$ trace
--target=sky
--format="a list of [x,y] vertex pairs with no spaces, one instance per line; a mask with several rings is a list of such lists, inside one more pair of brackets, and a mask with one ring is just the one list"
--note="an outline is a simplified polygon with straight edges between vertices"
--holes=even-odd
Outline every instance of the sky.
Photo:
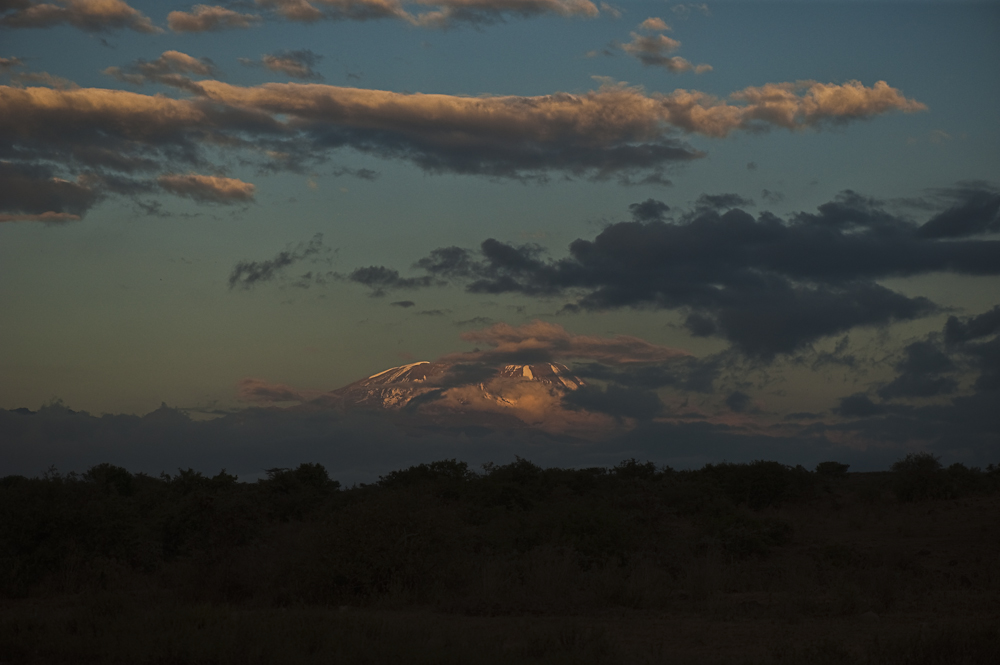
[[[808,466],[831,458],[860,470],[882,468],[911,451],[931,451],[945,462],[984,466],[1000,457],[1000,2],[592,2],[588,0],[247,0],[216,5],[130,0],[0,0],[0,473],[38,474],[51,465],[69,472],[106,460],[144,471],[225,467],[250,477],[269,467],[319,460],[344,478],[370,478],[407,464],[454,456],[474,463],[523,457],[560,466],[611,464],[631,456],[680,467],[727,460],[771,459]],[[539,406],[548,414],[603,417],[610,428],[582,442],[553,430],[417,436],[375,416],[296,410],[295,405],[393,366],[443,358],[464,363],[553,361],[568,364],[589,386],[570,401]]]

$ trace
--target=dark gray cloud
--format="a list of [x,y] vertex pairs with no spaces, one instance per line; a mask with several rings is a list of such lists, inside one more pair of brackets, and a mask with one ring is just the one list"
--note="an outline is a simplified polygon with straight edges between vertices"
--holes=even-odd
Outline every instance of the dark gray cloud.
[[241,261],[236,264],[229,275],[228,281],[229,289],[239,288],[244,290],[249,289],[259,284],[271,281],[279,277],[291,265],[318,255],[325,250],[322,240],[323,236],[318,233],[305,245],[300,244],[297,248],[280,252],[272,259],[261,261]]
[[754,201],[733,193],[712,195],[702,194],[697,200],[695,205],[697,209],[720,210],[724,210],[734,208],[755,206]]
[[888,409],[883,405],[873,402],[870,397],[862,393],[856,393],[849,396],[844,397],[839,400],[839,406],[833,410],[844,418],[861,418],[884,414]]
[[930,397],[953,393],[958,387],[958,381],[951,375],[958,369],[954,361],[932,341],[920,341],[909,344],[903,351],[904,356],[894,367],[900,373],[893,381],[879,389],[878,393],[884,400],[902,397]]
[[670,210],[669,206],[661,201],[650,198],[645,201],[629,205],[629,210],[634,220],[641,222],[647,222],[656,220],[661,221],[665,218],[666,213]]
[[650,390],[669,388],[687,392],[710,393],[714,391],[713,384],[719,376],[726,361],[725,354],[717,354],[703,359],[692,356],[679,357],[666,362],[650,363],[614,367],[598,363],[576,363],[572,371],[583,380],[596,380],[631,388]]
[[390,303],[390,305],[403,308],[409,308],[415,306],[415,303],[412,301],[406,300],[404,301],[397,301]]
[[980,339],[1000,332],[1000,306],[996,306],[983,314],[962,319],[955,316],[950,316],[945,324],[944,333],[945,342],[949,345],[953,345]]
[[571,409],[583,409],[612,416],[618,419],[631,418],[639,420],[649,420],[661,414],[665,407],[656,392],[610,384],[604,389],[591,385],[586,385],[568,393],[563,397],[562,404]]
[[984,183],[971,183],[960,187],[938,190],[936,194],[938,199],[944,199],[952,204],[949,208],[937,214],[920,228],[919,236],[929,238],[957,238],[980,234],[1000,232],[1000,191]]
[[779,203],[783,201],[785,197],[781,192],[763,189],[761,193],[761,198],[767,203],[775,204]]
[[58,178],[52,168],[45,165],[0,161],[0,220],[14,221],[20,219],[45,219],[44,214],[54,221],[62,217],[66,219],[81,217],[100,200],[101,194],[96,189],[80,183]]
[[389,290],[411,289],[430,286],[436,282],[431,276],[411,278],[401,277],[399,271],[379,266],[370,266],[356,269],[347,276],[348,280],[368,287],[372,290],[371,295],[378,297],[384,296]]
[[727,407],[732,411],[738,413],[746,412],[752,405],[752,401],[749,395],[741,391],[733,391],[728,395],[724,401]]
[[[916,223],[888,212],[881,203],[847,190],[814,213],[796,213],[785,221],[766,211],[755,217],[737,207],[724,212],[699,208],[673,223],[661,219],[613,223],[591,240],[575,239],[564,258],[550,259],[538,245],[515,245],[487,238],[477,251],[453,246],[436,249],[414,264],[429,277],[461,283],[470,293],[511,294],[546,298],[569,297],[565,311],[601,311],[625,307],[674,309],[687,313],[686,327],[696,336],[721,336],[745,354],[767,360],[778,354],[795,352],[824,337],[848,331],[857,326],[876,326],[916,319],[939,310],[928,298],[908,296],[885,287],[876,280],[941,272],[974,275],[1000,275],[1000,242],[986,238],[927,237]],[[951,225],[963,225],[961,217],[951,217]],[[969,191],[967,198],[979,197],[980,190]],[[649,201],[631,211],[647,209]]]

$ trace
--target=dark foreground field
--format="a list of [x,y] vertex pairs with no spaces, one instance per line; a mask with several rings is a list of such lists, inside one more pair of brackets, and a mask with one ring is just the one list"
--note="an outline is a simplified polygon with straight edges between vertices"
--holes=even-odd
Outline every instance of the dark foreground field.
[[244,484],[223,473],[210,479],[190,471],[154,479],[102,464],[81,477],[0,478],[0,663],[19,663],[942,663],[1000,663],[1000,469],[941,468],[930,455],[902,459],[891,472],[851,474],[832,462],[811,471],[770,462],[707,466],[699,471],[675,472],[628,460],[612,470],[541,469],[524,460],[471,473],[462,463],[440,462],[391,473],[376,484],[343,490],[317,464],[270,472],[268,480]]

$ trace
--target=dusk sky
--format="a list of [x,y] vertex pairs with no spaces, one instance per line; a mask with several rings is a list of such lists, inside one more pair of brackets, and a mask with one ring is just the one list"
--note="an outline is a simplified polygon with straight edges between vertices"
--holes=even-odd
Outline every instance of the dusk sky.
[[[910,451],[930,450],[949,464],[1000,461],[1000,2],[591,2],[587,0],[246,0],[215,5],[129,0],[0,0],[0,410],[0,474],[74,470],[103,460],[150,472],[191,466],[242,473],[318,460],[343,477],[365,479],[407,464],[446,457],[503,463],[516,455],[563,466],[605,465],[631,456],[677,466],[764,458],[798,465],[838,458],[859,470],[881,468]],[[612,421],[613,432],[581,442],[553,434],[411,436],[387,424],[293,407],[392,366],[444,357],[469,362],[561,362],[588,383],[587,399],[543,408]]]

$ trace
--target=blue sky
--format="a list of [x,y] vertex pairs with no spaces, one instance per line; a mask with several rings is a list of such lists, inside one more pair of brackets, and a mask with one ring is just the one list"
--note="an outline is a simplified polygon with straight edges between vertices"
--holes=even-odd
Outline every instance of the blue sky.
[[[458,0],[386,3],[396,16],[353,21],[351,13],[374,0],[317,0],[313,21],[296,20],[292,0],[195,6],[181,2],[16,0],[0,3],[0,70],[5,120],[0,132],[0,409],[34,409],[55,399],[91,414],[147,414],[164,402],[198,419],[267,404],[241,399],[240,382],[249,378],[306,391],[329,391],[391,366],[473,349],[460,335],[503,323],[518,329],[537,320],[560,326],[572,335],[632,337],[685,352],[717,369],[710,387],[693,393],[669,384],[641,387],[663,399],[665,411],[631,431],[699,422],[731,436],[780,436],[854,451],[936,450],[953,461],[996,461],[995,421],[976,410],[972,445],[960,448],[936,433],[960,410],[995,397],[996,330],[989,328],[1000,299],[997,204],[1000,181],[1000,3],[741,2],[715,3]],[[821,275],[705,254],[720,271],[697,284],[746,301],[746,276],[767,275],[804,297],[825,293],[844,322],[802,320],[805,300],[779,301],[778,291],[753,292],[764,336],[750,339],[743,309],[671,291],[701,270],[699,262],[658,277],[673,282],[651,296],[636,280],[551,273],[575,240],[591,242],[630,225],[665,225],[666,242],[707,243],[692,228],[714,229],[722,248],[735,210],[746,224],[764,225],[770,212],[787,227],[842,225],[835,238],[887,256],[855,271],[850,253]],[[340,105],[347,94],[398,105],[370,126],[366,110],[348,118],[330,105],[307,117],[289,103]],[[476,266],[463,273],[422,270],[414,264],[449,246],[463,249]],[[476,253],[487,238],[540,262],[516,274]],[[492,115],[438,115],[416,107],[417,94],[439,95],[449,109],[480,97]],[[165,100],[220,115],[169,129]],[[566,100],[607,100],[592,125],[576,125]],[[661,114],[677,105],[681,90],[716,124]],[[210,10],[225,20],[200,32],[181,28],[174,11],[197,18]],[[819,252],[780,260],[818,266],[831,256],[791,241],[774,252]],[[397,280],[365,283],[356,270],[374,266],[397,272]],[[993,332],[966,338],[947,335],[948,321]],[[629,206],[653,199],[670,211],[644,218]],[[749,437],[738,455],[719,443],[719,455],[754,457],[761,439]],[[595,383],[639,390],[617,365],[615,378]],[[130,110],[139,99],[160,109],[138,121]],[[251,282],[239,265],[275,268]],[[94,152],[106,148],[128,157],[124,166]],[[788,117],[750,98],[764,92]],[[671,460],[671,450],[644,447],[648,456]],[[442,24],[421,25],[433,11],[446,12]],[[602,288],[620,295],[587,306]],[[85,106],[97,99],[115,99],[97,112]],[[891,228],[900,240],[878,245]],[[671,269],[666,255],[649,269]]]

